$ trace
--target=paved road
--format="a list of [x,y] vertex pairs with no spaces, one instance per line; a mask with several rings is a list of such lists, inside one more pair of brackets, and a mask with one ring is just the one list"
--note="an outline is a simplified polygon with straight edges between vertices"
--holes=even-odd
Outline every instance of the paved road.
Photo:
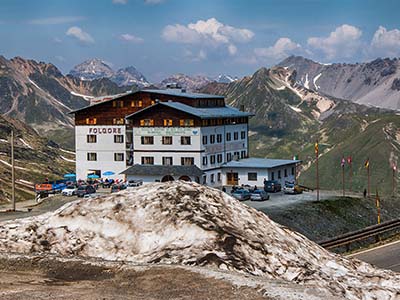
[[398,272],[400,272],[400,241],[396,241],[391,243],[357,253],[350,255],[351,256],[369,263],[381,268],[388,269]]

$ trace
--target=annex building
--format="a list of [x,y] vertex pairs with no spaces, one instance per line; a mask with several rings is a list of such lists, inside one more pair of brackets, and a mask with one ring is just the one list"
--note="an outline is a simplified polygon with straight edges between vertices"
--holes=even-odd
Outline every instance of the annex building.
[[78,179],[85,179],[90,174],[95,174],[102,178],[105,172],[116,174],[108,177],[131,180],[141,180],[145,183],[180,179],[194,181],[212,186],[247,184],[254,185],[262,185],[264,179],[270,180],[293,181],[295,177],[295,166],[300,161],[286,160],[273,160],[249,158],[248,122],[252,114],[237,109],[225,104],[224,96],[190,93],[180,89],[168,89],[162,90],[149,89],[123,94],[72,112],[75,116],[76,162],[76,174]]

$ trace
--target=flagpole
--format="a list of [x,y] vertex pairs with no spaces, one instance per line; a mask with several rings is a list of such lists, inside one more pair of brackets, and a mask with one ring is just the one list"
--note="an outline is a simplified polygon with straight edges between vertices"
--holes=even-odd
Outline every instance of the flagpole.
[[396,165],[393,165],[392,168],[392,195],[394,198],[395,194],[395,177],[396,169]]
[[342,185],[343,193],[343,197],[345,197],[345,183],[344,168],[344,164],[342,164]]
[[376,200],[377,216],[377,223],[379,224],[381,223],[380,204],[380,200],[377,189],[376,191]]
[[352,191],[352,162],[350,159],[350,172],[349,181],[350,187],[349,189],[351,193]]
[[318,139],[315,144],[316,163],[316,181],[317,197],[317,201],[319,201],[319,169],[318,163],[319,159],[319,150]]
[[[367,174],[368,178],[367,187],[368,197],[370,197],[370,169],[369,164],[368,165],[367,170]],[[369,159],[368,158],[368,164],[369,163]]]

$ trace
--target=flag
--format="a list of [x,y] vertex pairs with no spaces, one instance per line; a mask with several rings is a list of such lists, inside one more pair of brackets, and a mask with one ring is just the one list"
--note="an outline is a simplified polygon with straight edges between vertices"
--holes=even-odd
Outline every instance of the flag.
[[350,166],[352,162],[352,157],[350,156],[348,156],[347,158],[347,162]]
[[395,165],[393,162],[392,167],[393,171],[396,171],[397,169],[396,163]]
[[368,169],[369,167],[369,158],[367,158],[367,160],[366,160],[364,165],[366,166],[364,167]]
[[317,141],[314,146],[315,146],[315,154],[318,155],[319,150],[319,146]]
[[345,159],[343,155],[341,162],[341,167],[343,168],[345,165],[346,160]]

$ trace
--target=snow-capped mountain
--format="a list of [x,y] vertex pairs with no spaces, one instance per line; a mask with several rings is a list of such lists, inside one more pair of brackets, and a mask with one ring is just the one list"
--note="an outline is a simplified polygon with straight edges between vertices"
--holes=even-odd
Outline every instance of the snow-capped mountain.
[[82,80],[92,80],[102,78],[109,78],[113,76],[114,72],[112,68],[104,61],[97,58],[87,60],[82,63],[77,65],[70,71],[70,75],[74,77],[78,78]]
[[144,76],[143,74],[138,71],[135,67],[131,66],[128,67],[119,69],[110,79],[116,83],[120,86],[128,86],[134,84],[139,85],[137,86],[144,87],[150,85],[150,84]]
[[218,76],[214,78],[214,81],[218,83],[230,83],[235,81],[239,79],[236,77],[234,77],[229,75],[223,74],[222,74],[218,75]]
[[176,84],[185,89],[188,90],[192,91],[197,90],[205,86],[209,83],[214,81],[214,80],[208,77],[199,75],[193,76],[186,75],[181,73],[179,73],[166,78],[157,85],[161,88],[165,88],[168,84]]
[[270,220],[266,215],[238,201],[225,193],[199,184],[176,181],[167,183],[156,183],[143,186],[136,189],[91,199],[78,200],[65,205],[57,211],[25,219],[19,219],[0,223],[0,251],[5,252],[14,252],[28,254],[37,253],[59,255],[63,257],[72,255],[118,261],[129,261],[142,265],[164,264],[211,267],[246,275],[252,278],[262,278],[300,285],[314,291],[321,290],[344,299],[396,299],[400,292],[400,277],[391,271],[377,269],[366,263],[329,252],[303,236]]
[[309,89],[338,98],[349,100],[361,104],[399,110],[400,108],[400,59],[378,58],[370,62],[350,64],[344,63],[322,64],[300,56],[292,56],[279,63],[279,66],[284,67],[296,72],[294,78],[297,83]]
[[114,71],[111,66],[101,59],[96,58],[87,60],[80,64],[76,66],[70,71],[70,75],[74,77],[78,78],[82,80],[91,80],[104,78],[108,78],[120,86],[138,85],[140,87],[148,86],[149,83],[142,73],[139,72],[135,67],[131,66],[127,67]]

